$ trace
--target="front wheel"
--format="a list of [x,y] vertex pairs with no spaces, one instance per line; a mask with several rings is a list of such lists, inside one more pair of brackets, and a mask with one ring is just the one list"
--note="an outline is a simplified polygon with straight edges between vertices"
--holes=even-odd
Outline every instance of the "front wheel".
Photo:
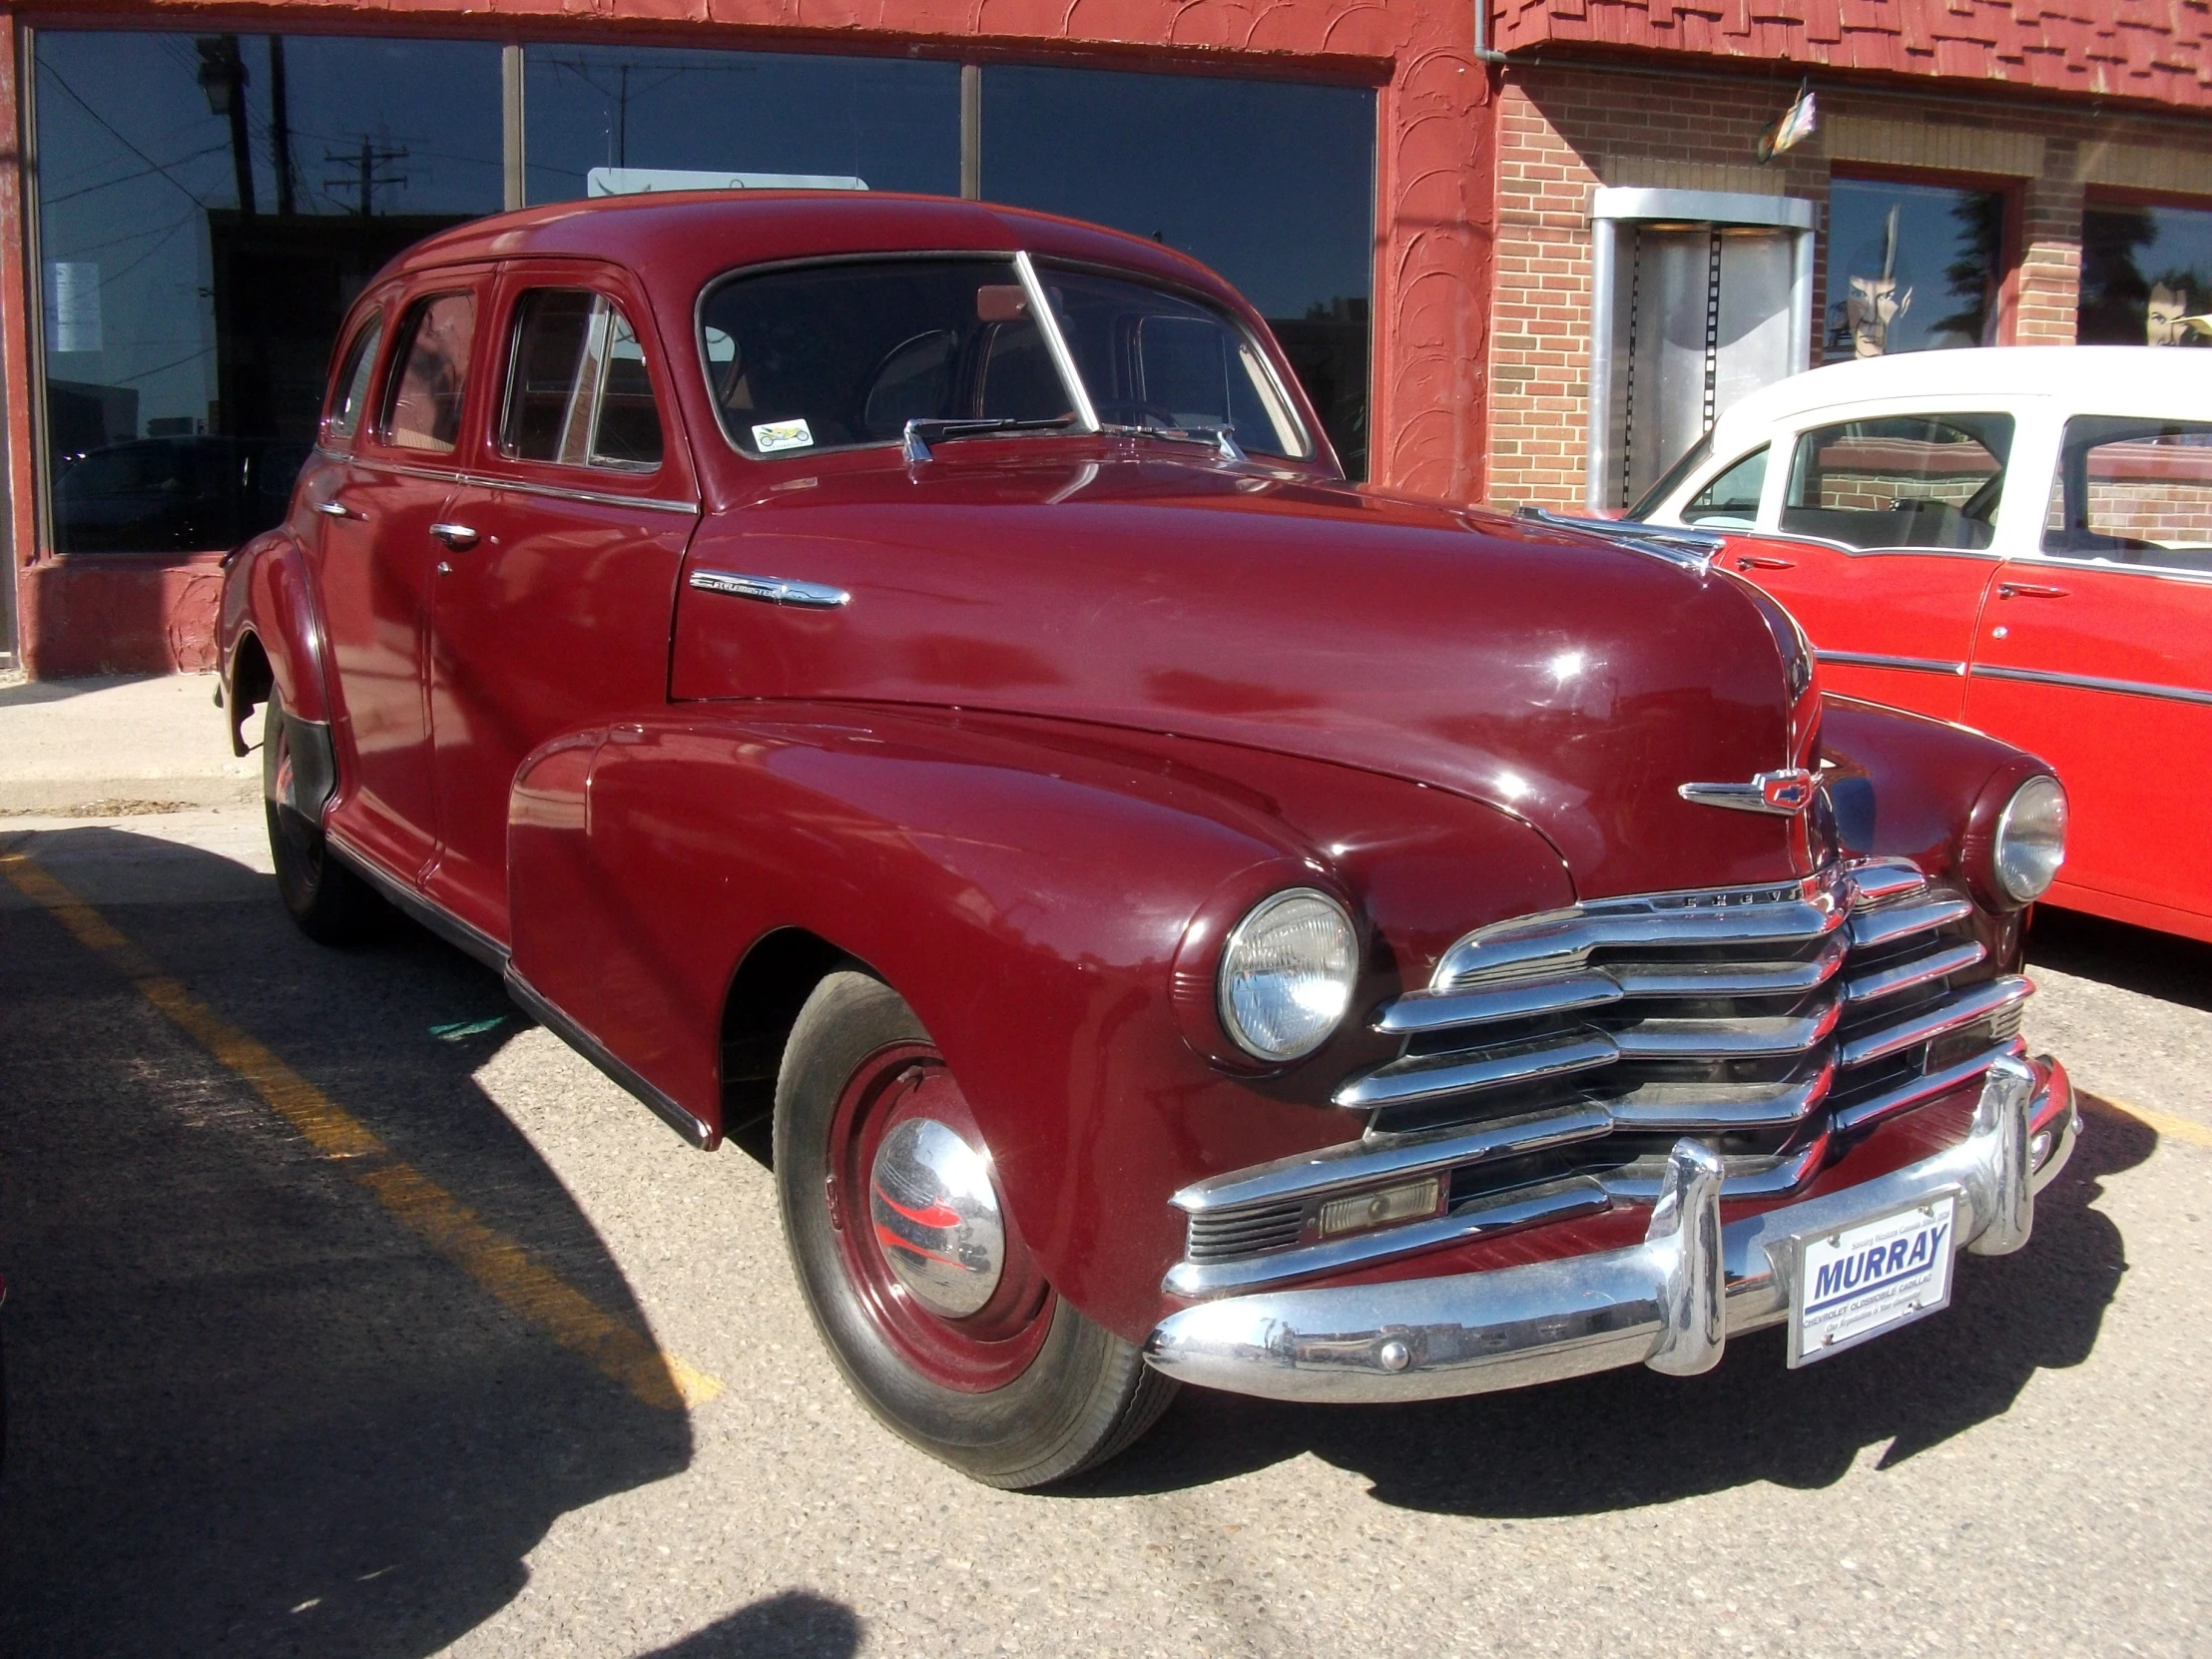
[[806,1300],[835,1362],[864,1403],[906,1439],[980,1481],[1007,1489],[1043,1486],[1106,1460],[1137,1439],[1165,1408],[1177,1385],[1145,1366],[1137,1348],[1091,1322],[1054,1294],[1000,1197],[988,1148],[951,1072],[911,1009],[886,984],[862,972],[841,971],[825,978],[805,1004],[787,1046],[777,1090],[774,1156],[785,1235]]
[[286,803],[292,764],[280,695],[273,688],[266,703],[263,743],[264,797],[273,861],[278,890],[288,912],[308,936],[325,945],[353,943],[370,934],[379,916],[380,902],[365,882],[341,861],[329,854],[321,827]]

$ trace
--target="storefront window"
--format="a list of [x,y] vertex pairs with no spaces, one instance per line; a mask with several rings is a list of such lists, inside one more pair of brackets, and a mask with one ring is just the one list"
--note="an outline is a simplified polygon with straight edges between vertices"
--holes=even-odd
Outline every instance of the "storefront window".
[[2005,199],[2000,193],[1939,186],[1836,179],[1831,184],[1827,257],[1827,304],[1823,359],[1827,362],[1906,351],[1995,344],[2002,269]]
[[528,200],[533,203],[653,190],[787,185],[959,194],[959,68],[948,61],[675,50],[531,45],[525,49],[525,140]]
[[1268,319],[1304,383],[1342,460],[1356,478],[1368,469],[1370,307],[1374,251],[1375,96],[1363,88],[992,64],[982,76],[981,181],[984,199],[1091,220],[1154,239],[1198,258],[1236,284]]
[[2212,209],[2104,205],[2090,207],[2083,215],[2082,267],[2076,336],[2082,344],[2212,345]]
[[385,260],[431,232],[502,205],[499,48],[492,44],[247,35],[40,31],[36,37],[37,172],[52,546],[61,553],[186,551],[229,547],[278,520],[315,430],[334,333],[347,305]]

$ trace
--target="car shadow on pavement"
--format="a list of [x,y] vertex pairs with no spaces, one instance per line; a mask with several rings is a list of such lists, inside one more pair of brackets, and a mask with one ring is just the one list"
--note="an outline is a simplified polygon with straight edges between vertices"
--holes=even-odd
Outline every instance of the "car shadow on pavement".
[[[690,1423],[666,1375],[615,1381],[521,1317],[433,1241],[451,1206],[424,1222],[423,1194],[450,1202],[639,1336],[631,1349],[660,1365],[620,1270],[554,1174],[471,1076],[521,1024],[492,975],[408,926],[353,951],[322,951],[292,929],[269,879],[210,853],[90,826],[24,838],[40,866],[74,887],[192,997],[261,1042],[376,1136],[383,1153],[325,1157],[92,950],[0,881],[0,1271],[6,1274],[7,1461],[0,1473],[0,1652],[19,1655],[185,1653],[407,1656],[439,1650],[506,1606],[528,1579],[525,1557],[563,1513],[683,1470],[693,1454]],[[423,1184],[369,1186],[378,1170]]]
[[1109,1496],[1189,1487],[1236,1476],[1307,1451],[1370,1479],[1374,1498],[1409,1508],[1496,1518],[1576,1515],[1647,1505],[1759,1482],[1809,1489],[1837,1482],[1870,1446],[1888,1442],[1879,1466],[1889,1468],[2006,1411],[2037,1371],[2075,1367],[2087,1358],[2126,1267],[2124,1241],[2112,1221],[2091,1207],[2102,1177],[2140,1164],[2157,1145],[2154,1130],[2089,1099],[2084,1131],[2070,1164],[2039,1197],[2029,1246],[2008,1258],[1959,1257],[1949,1309],[1868,1346],[1795,1372],[1787,1370],[1781,1329],[1736,1338],[1713,1374],[1676,1380],[1636,1367],[1529,1389],[1393,1406],[1302,1406],[1186,1388],[1148,1439],[1066,1495]]
[[640,1659],[849,1659],[858,1649],[862,1627],[855,1613],[843,1604],[807,1591],[788,1591],[747,1606],[686,1638],[643,1655]]
[[2212,1010],[2212,944],[2076,912],[2046,909],[2036,911],[2027,945],[2028,971],[2043,967],[2200,1010]]

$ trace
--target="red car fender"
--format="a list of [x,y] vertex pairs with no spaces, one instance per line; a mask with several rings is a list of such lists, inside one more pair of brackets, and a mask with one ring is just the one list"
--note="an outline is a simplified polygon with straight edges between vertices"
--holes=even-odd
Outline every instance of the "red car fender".
[[219,632],[224,698],[235,754],[248,754],[243,726],[253,707],[267,697],[249,653],[249,645],[258,645],[272,682],[291,715],[301,720],[327,722],[332,718],[325,674],[324,632],[304,554],[286,528],[278,527],[243,545],[227,567]]
[[[1174,992],[1175,960],[1194,917],[1245,907],[1283,886],[1318,886],[1342,896],[1364,929],[1360,1010],[1424,980],[1436,954],[1467,925],[1572,900],[1555,852],[1527,827],[1481,804],[1345,769],[1243,752],[1264,790],[1186,764],[1219,746],[1181,744],[1182,767],[1117,743],[1040,745],[1012,726],[852,709],[762,712],[723,705],[562,740],[524,764],[509,817],[515,972],[618,1059],[695,1116],[721,1127],[720,1039],[725,995],[756,942],[797,927],[866,964],[906,997],[950,1063],[985,1134],[1009,1208],[1057,1289],[1089,1315],[1134,1341],[1166,1311],[1160,1280],[1184,1250],[1183,1222],[1168,1199],[1193,1179],[1356,1138],[1365,1121],[1327,1103],[1338,1081],[1397,1050],[1354,1016],[1315,1054],[1286,1068],[1239,1070],[1211,1061],[1187,1035]],[[1436,928],[1437,892],[1465,918]]]

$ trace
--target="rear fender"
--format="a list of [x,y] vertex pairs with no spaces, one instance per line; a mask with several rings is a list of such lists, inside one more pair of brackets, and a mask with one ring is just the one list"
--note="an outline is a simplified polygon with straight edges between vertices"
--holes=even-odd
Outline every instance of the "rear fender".
[[220,631],[224,700],[235,754],[246,755],[245,724],[253,708],[266,699],[268,687],[256,684],[251,650],[257,645],[266,661],[269,677],[292,719],[326,725],[331,718],[326,679],[324,633],[305,557],[286,529],[277,528],[250,541],[234,556],[227,570]]
[[1043,723],[973,722],[851,711],[775,721],[690,712],[561,744],[524,766],[511,819],[515,969],[626,1064],[693,1114],[719,1128],[722,1101],[716,1067],[723,998],[753,942],[790,927],[827,939],[900,990],[946,1055],[988,1141],[1009,1207],[1060,1293],[1123,1336],[1141,1338],[1167,1307],[1159,1285],[1184,1243],[1170,1194],[1201,1177],[1356,1138],[1364,1121],[1326,1103],[1336,1081],[1394,1048],[1353,1018],[1311,1058],[1271,1071],[1201,1053],[1175,982],[1195,921],[1236,917],[1272,890],[1302,884],[1338,892],[1363,922],[1362,1009],[1424,977],[1451,938],[1482,921],[1572,899],[1555,852],[1526,827],[1481,804],[1344,769],[1201,745],[1042,736]]

